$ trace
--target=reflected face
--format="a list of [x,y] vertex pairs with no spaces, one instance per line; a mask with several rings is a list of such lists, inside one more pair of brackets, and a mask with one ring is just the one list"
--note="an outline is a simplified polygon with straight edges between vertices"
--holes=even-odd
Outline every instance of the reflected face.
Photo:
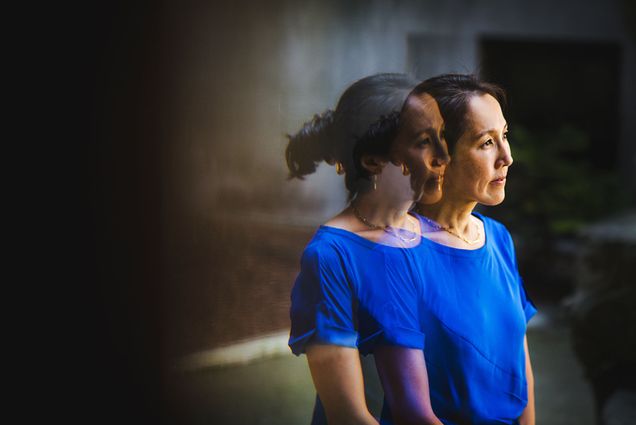
[[408,97],[400,117],[400,127],[395,141],[392,148],[391,157],[392,162],[399,164],[405,164],[410,174],[411,188],[413,192],[413,200],[421,203],[428,204],[437,202],[441,197],[442,180],[446,166],[449,160],[446,142],[443,137],[444,123],[436,101],[427,93]]
[[466,119],[467,123],[467,129],[457,142],[452,156],[452,160],[446,169],[444,186],[445,196],[464,201],[469,201],[491,206],[501,203],[505,197],[505,186],[508,169],[513,161],[507,137],[508,127],[499,103],[492,95],[474,95],[469,102]]

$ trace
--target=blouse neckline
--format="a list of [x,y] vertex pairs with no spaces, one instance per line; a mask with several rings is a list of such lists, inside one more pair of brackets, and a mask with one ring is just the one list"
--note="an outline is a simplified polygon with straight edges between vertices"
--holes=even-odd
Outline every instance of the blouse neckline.
[[[342,236],[357,243],[372,249],[403,250],[407,250],[419,248],[429,248],[446,255],[460,257],[477,258],[484,255],[490,242],[488,226],[484,216],[477,212],[470,213],[483,222],[485,243],[480,247],[476,249],[466,249],[453,247],[442,244],[429,239],[425,236],[420,236],[418,242],[411,246],[406,247],[394,246],[372,241],[353,232],[341,228],[324,225],[319,226],[319,230],[325,232]],[[425,227],[424,219],[420,214],[414,213],[415,218],[417,218],[420,226],[420,230]]]
[[[373,241],[361,236],[354,232],[333,226],[321,225],[318,230],[343,236],[355,242],[357,242],[365,246],[373,249],[406,250],[417,248],[421,246],[423,241],[425,238],[419,234],[419,240],[412,245],[408,246],[395,246]],[[423,226],[422,218],[417,214],[411,213],[412,217],[418,220],[419,228],[420,226],[420,233]],[[410,232],[408,233],[415,234]]]
[[[423,235],[422,239],[422,244],[441,253],[453,256],[470,257],[480,257],[485,253],[490,242],[488,226],[484,216],[477,212],[470,213],[481,221],[482,221],[484,230],[484,242],[481,247],[474,249],[466,249],[453,247],[446,245],[440,243],[427,238]],[[418,213],[418,217],[421,221],[420,215]]]

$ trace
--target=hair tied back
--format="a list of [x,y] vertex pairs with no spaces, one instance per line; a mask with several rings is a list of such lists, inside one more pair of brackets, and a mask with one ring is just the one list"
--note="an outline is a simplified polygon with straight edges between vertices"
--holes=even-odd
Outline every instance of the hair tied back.
[[289,142],[285,152],[286,161],[289,171],[289,178],[296,178],[303,179],[304,176],[315,172],[318,164],[323,161],[327,162],[331,164],[335,162],[333,149],[334,143],[334,111],[330,109],[322,113],[314,115],[311,121],[306,122],[298,132],[292,135],[287,135]]

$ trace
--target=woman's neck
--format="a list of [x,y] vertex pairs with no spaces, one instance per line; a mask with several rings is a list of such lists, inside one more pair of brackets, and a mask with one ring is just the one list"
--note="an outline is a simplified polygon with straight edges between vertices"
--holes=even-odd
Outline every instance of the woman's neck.
[[438,203],[430,205],[417,204],[417,209],[421,214],[433,220],[441,226],[461,232],[467,232],[470,225],[471,219],[471,215],[477,203],[473,201],[463,201],[443,198]]
[[401,228],[408,227],[406,220],[408,220],[408,211],[414,202],[407,200],[396,202],[392,202],[389,196],[383,195],[376,191],[372,191],[359,195],[352,201],[352,205],[358,212],[362,216],[370,223],[374,225],[383,227],[388,226],[396,228]]

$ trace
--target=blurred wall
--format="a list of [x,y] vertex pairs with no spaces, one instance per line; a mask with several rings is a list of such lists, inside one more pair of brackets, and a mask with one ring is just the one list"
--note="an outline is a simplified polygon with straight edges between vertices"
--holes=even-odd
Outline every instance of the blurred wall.
[[[339,95],[352,81],[375,72],[411,72],[422,78],[448,71],[479,72],[478,38],[483,36],[526,39],[555,39],[617,42],[622,48],[622,76],[620,166],[628,183],[636,180],[634,172],[636,121],[635,81],[629,76],[636,75],[636,57],[633,34],[627,32],[622,1],[568,1],[555,3],[547,1],[372,1],[368,2],[306,1],[279,1],[265,3],[241,1],[223,6],[216,4],[168,11],[165,18],[174,47],[172,63],[175,91],[172,108],[171,140],[164,153],[166,172],[166,204],[164,209],[167,228],[185,226],[188,233],[197,232],[198,222],[211,214],[227,211],[247,213],[269,212],[288,221],[299,220],[299,209],[307,222],[316,223],[336,212],[345,204],[343,191],[332,169],[324,166],[306,181],[285,183],[284,134],[295,131],[314,114],[334,106]],[[300,208],[306,202],[310,208]]]

